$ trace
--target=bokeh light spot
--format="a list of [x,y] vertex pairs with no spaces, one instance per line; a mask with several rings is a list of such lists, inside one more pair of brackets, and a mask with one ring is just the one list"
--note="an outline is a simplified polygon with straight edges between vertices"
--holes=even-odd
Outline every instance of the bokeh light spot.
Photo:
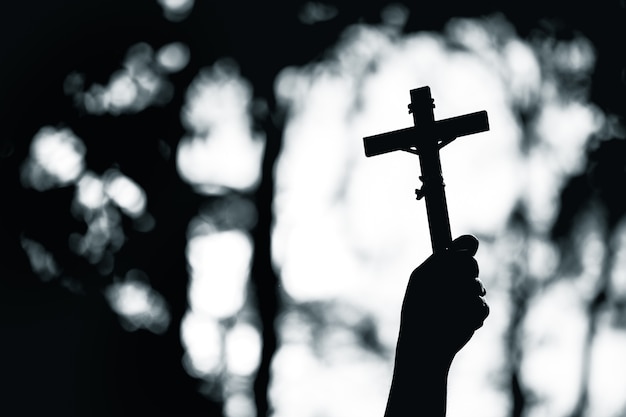
[[256,370],[259,364],[261,349],[261,339],[258,330],[252,325],[245,323],[238,323],[227,332],[225,341],[226,365],[229,371],[234,374],[244,376],[251,376]]
[[264,148],[264,141],[261,135],[253,131],[250,110],[252,91],[250,85],[238,75],[234,64],[227,62],[219,62],[214,66],[203,71],[189,88],[187,102],[183,110],[183,122],[191,135],[181,141],[177,153],[177,166],[183,178],[196,187],[198,191],[211,194],[223,194],[229,189],[245,191],[255,187],[260,177],[261,160]]
[[78,179],[84,170],[84,159],[86,148],[83,142],[69,129],[59,129],[49,126],[40,129],[32,139],[29,157],[25,162],[22,171],[22,180],[24,185],[41,191],[60,186],[64,186],[72,183]]
[[136,271],[130,271],[124,281],[112,284],[106,289],[105,293],[111,306],[120,316],[122,325],[128,330],[133,331],[140,328],[144,328],[158,334],[163,333],[169,325],[170,321],[170,315],[164,298],[158,293],[146,282],[137,278],[137,274],[141,277],[146,275],[142,272]]
[[[71,73],[65,80],[65,93],[72,95],[77,103],[90,113],[98,115],[107,113],[115,115],[137,113],[151,106],[165,104],[171,99],[173,86],[166,77],[163,69],[151,46],[145,43],[140,43],[129,46],[122,68],[113,73],[107,85],[94,84],[85,89],[82,78],[79,74]],[[178,47],[174,46],[170,53],[164,53],[168,58],[163,58],[164,62],[172,66],[172,71],[184,62],[184,56],[177,57],[176,51]]]
[[218,373],[222,368],[223,364],[222,337],[222,331],[218,322],[210,316],[192,311],[188,311],[182,322],[181,328],[182,340],[186,350],[185,363],[187,371],[192,375],[200,377]]
[[257,414],[256,407],[252,396],[246,393],[239,393],[228,396],[226,400],[224,405],[224,409],[225,417],[255,417]]
[[21,240],[21,245],[29,259],[32,270],[39,276],[42,281],[49,281],[54,278],[58,277],[61,271],[52,254],[40,243],[33,240],[22,237]]
[[188,16],[192,9],[195,2],[195,0],[157,0],[160,5],[162,6],[165,17],[169,20],[174,21],[178,21],[182,20]]
[[77,185],[77,202],[88,210],[93,210],[101,208],[105,204],[106,198],[104,187],[104,182],[92,172],[86,172],[79,181]]
[[157,61],[164,70],[171,73],[180,71],[187,66],[190,58],[190,52],[188,47],[184,44],[180,42],[174,42],[165,45],[158,50],[157,55]]
[[335,6],[321,2],[313,1],[308,1],[302,6],[298,15],[299,20],[304,24],[310,25],[331,20],[338,15],[338,10]]
[[146,195],[141,187],[131,179],[117,171],[111,171],[106,175],[105,188],[107,194],[120,208],[124,213],[134,218],[138,217],[144,213],[146,205]]
[[243,306],[245,299],[247,282],[252,253],[252,244],[248,235],[243,232],[235,230],[217,232],[211,232],[200,234],[191,233],[192,236],[188,242],[187,255],[191,273],[191,280],[189,293],[190,305],[193,311],[201,312],[215,318],[226,318],[233,315]]

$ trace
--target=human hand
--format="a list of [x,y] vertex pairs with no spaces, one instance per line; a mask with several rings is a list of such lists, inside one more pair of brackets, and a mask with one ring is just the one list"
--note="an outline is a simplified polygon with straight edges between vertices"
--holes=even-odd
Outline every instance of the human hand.
[[484,298],[486,291],[478,277],[479,269],[474,256],[478,248],[478,239],[469,235],[464,235],[454,240],[449,249],[442,253],[434,254],[412,272],[406,292],[402,309],[400,333],[398,341],[398,355],[402,354],[403,362],[422,364],[426,361],[433,363],[450,363],[456,354],[471,338],[476,330],[481,327],[489,312],[489,308]]

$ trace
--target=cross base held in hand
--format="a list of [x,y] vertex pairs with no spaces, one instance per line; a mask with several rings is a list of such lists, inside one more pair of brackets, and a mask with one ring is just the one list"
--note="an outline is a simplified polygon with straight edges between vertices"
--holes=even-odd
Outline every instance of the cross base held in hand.
[[381,134],[365,137],[364,142],[365,155],[369,157],[397,150],[401,150],[418,155],[420,160],[422,188],[416,190],[416,196],[418,200],[425,199],[433,253],[437,253],[447,249],[452,241],[440,159],[439,150],[460,136],[464,136],[489,130],[488,114],[485,110],[451,118],[435,121],[433,112],[434,104],[429,86],[410,90],[411,102],[408,106],[409,112],[413,117],[415,126]]

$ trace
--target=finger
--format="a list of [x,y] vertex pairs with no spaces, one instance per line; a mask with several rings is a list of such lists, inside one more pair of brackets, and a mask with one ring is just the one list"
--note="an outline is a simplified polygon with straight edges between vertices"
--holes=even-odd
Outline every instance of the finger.
[[456,239],[451,242],[449,249],[450,251],[469,252],[472,257],[476,254],[479,244],[479,242],[477,238],[471,235],[462,235]]
[[476,329],[480,328],[481,327],[488,316],[490,312],[490,308],[489,306],[483,297],[479,297],[480,303],[477,309],[477,316],[481,318],[476,322]]
[[477,260],[467,253],[461,252],[453,252],[445,259],[441,261],[447,263],[443,266],[450,276],[450,279],[454,282],[462,281],[467,282],[471,282],[479,276],[479,268]]
[[484,322],[488,316],[490,312],[490,308],[483,297],[476,297],[471,300],[471,302],[468,300],[466,305],[464,306],[462,310],[464,314],[462,319],[466,324],[467,327],[473,329],[471,330],[476,330],[483,326]]
[[481,280],[478,278],[476,278],[475,281],[477,288],[477,293],[482,297],[484,297],[486,294],[486,289],[483,284]]
[[473,297],[485,297],[487,293],[486,289],[480,279],[474,276],[471,280],[469,279],[459,280],[455,283],[454,287],[450,287],[450,291],[456,295],[454,296],[473,299]]

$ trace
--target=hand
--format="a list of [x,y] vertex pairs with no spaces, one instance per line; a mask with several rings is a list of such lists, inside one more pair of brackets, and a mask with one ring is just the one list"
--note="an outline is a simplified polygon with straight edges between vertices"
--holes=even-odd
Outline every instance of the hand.
[[446,414],[447,376],[453,357],[471,338],[475,330],[481,327],[490,310],[484,299],[486,292],[478,277],[478,266],[474,256],[478,247],[477,239],[467,234],[453,241],[448,250],[431,256],[411,274],[403,303],[400,328],[392,383],[384,417],[402,417],[412,415],[434,416],[441,417]]
[[471,235],[464,235],[453,241],[449,249],[442,253],[433,255],[411,273],[404,300],[402,310],[400,334],[398,341],[398,354],[402,353],[403,362],[423,364],[424,360],[438,363],[450,363],[458,351],[470,340],[475,330],[481,327],[489,312],[489,308],[484,298],[486,291],[478,277],[479,269],[474,256],[478,248],[478,240]]

